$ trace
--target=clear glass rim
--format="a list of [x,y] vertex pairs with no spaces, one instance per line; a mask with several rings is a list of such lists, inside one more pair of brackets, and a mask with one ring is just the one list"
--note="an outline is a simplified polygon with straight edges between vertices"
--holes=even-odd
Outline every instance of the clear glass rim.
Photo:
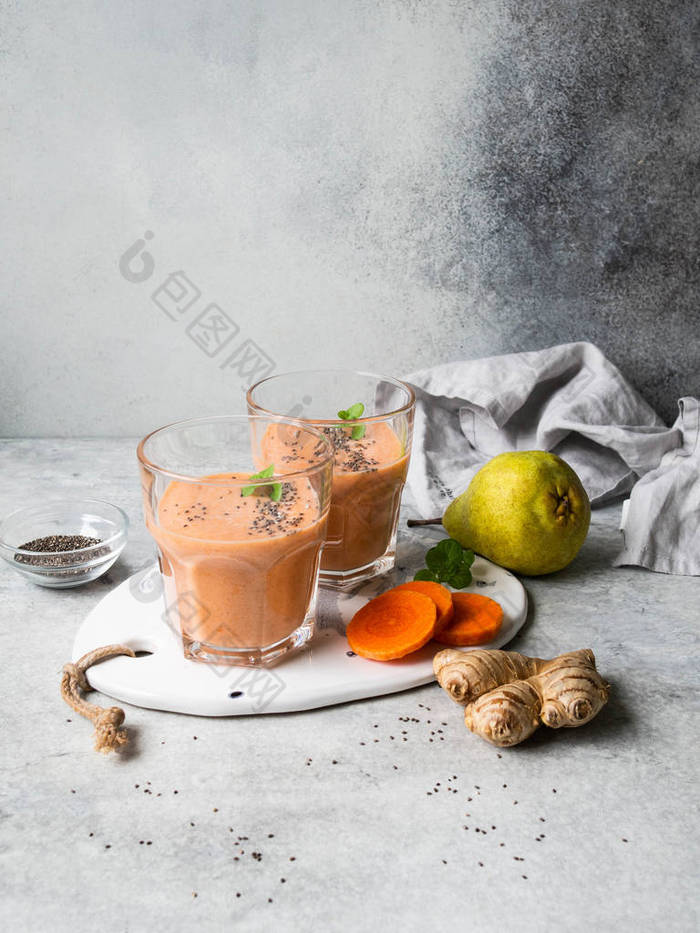
[[200,476],[179,473],[157,464],[150,460],[144,452],[145,446],[156,435],[172,429],[219,422],[248,422],[252,420],[278,423],[293,426],[310,433],[323,443],[325,454],[319,461],[301,470],[280,474],[275,474],[265,481],[270,483],[274,480],[283,482],[306,477],[325,468],[333,463],[333,451],[328,438],[311,424],[304,421],[274,414],[244,414],[242,415],[214,415],[173,422],[153,430],[140,441],[137,447],[137,456],[140,463],[147,470],[177,481],[204,485],[234,487],[242,487],[250,485],[250,479],[238,480],[233,479],[219,480],[204,479]]
[[247,390],[246,399],[249,406],[259,413],[274,416],[280,415],[265,408],[253,399],[253,392],[266,383],[287,377],[307,375],[340,375],[345,374],[364,377],[391,384],[397,388],[404,390],[408,396],[408,401],[397,409],[378,415],[361,417],[350,422],[345,422],[341,419],[300,419],[304,424],[329,426],[347,423],[358,424],[367,424],[380,422],[409,412],[415,404],[415,393],[410,384],[396,378],[364,371],[345,369],[317,369],[313,370],[298,370],[275,374],[268,376],[254,384]]
[[[117,543],[127,532],[129,524],[128,516],[121,508],[105,500],[92,497],[87,497],[79,499],[70,499],[50,501],[42,505],[18,508],[4,517],[0,523],[0,549],[10,552],[15,555],[29,556],[35,558],[50,558],[58,556],[68,558],[74,555],[91,555],[106,547],[110,548]],[[51,512],[52,507],[63,508],[73,505],[77,507],[87,503],[115,510],[121,526],[109,537],[104,539],[97,544],[71,550],[55,551],[35,551],[20,548],[9,543],[4,537],[5,526],[12,520],[23,514]],[[56,569],[63,571],[71,567],[65,564]],[[85,566],[86,561],[81,561],[77,566]],[[34,564],[30,565],[39,568],[42,564]],[[100,518],[107,518],[103,514]],[[99,554],[100,559],[104,556]]]

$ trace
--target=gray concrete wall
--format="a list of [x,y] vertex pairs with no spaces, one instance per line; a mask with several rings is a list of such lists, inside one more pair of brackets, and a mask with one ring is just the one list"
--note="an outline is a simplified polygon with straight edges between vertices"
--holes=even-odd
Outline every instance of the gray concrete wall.
[[[667,419],[673,417],[677,395],[700,391],[700,318],[698,310],[698,6],[696,2],[524,0],[505,2],[290,0],[275,2],[132,2],[31,3],[4,8],[1,69],[7,113],[2,147],[5,166],[0,433],[7,435],[136,434],[175,418],[241,408],[241,386],[272,364],[280,370],[337,363],[399,374],[437,362],[585,339],[597,342]],[[123,255],[147,230],[140,259]]]

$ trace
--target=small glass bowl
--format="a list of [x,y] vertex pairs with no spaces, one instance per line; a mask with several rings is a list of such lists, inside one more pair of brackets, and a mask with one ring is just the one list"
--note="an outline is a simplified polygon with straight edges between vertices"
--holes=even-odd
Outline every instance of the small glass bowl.
[[[0,522],[0,554],[11,567],[35,584],[55,588],[73,587],[95,580],[112,566],[125,546],[127,538],[128,518],[121,509],[105,501],[91,498],[52,502],[17,510]],[[100,543],[69,551],[41,552],[21,549],[21,545],[39,538],[56,535],[78,535],[100,539]]]

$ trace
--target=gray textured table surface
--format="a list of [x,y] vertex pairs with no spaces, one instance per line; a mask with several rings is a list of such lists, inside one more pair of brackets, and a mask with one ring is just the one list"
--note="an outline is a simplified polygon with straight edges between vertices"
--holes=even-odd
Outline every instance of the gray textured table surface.
[[531,615],[512,647],[538,656],[590,645],[613,688],[609,705],[589,727],[557,733],[542,729],[525,746],[500,752],[466,732],[459,709],[434,685],[391,696],[308,713],[221,720],[195,718],[126,707],[132,743],[126,754],[104,758],[92,750],[91,726],[63,705],[58,694],[59,675],[79,623],[103,594],[150,559],[151,550],[142,522],[132,440],[33,441],[3,441],[0,513],[57,489],[107,498],[125,507],[132,521],[129,545],[108,578],[76,590],[54,591],[31,586],[3,565],[0,571],[2,618],[2,904],[0,916],[6,929],[94,931],[222,929],[344,930],[376,928],[492,930],[693,930],[697,928],[697,630],[700,580],[610,567],[618,545],[618,506],[595,512],[590,536],[574,565],[550,579],[528,580]]

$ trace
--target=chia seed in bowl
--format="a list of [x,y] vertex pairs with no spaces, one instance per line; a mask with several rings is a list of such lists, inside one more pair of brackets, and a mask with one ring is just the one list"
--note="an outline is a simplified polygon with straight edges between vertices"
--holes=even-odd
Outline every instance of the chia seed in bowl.
[[31,582],[48,587],[62,588],[75,586],[92,581],[108,570],[117,559],[126,542],[128,520],[122,510],[102,500],[87,498],[79,500],[64,500],[20,509],[5,518],[0,525],[0,556]]
[[82,550],[102,544],[102,539],[80,535],[71,535],[59,534],[34,539],[21,545],[18,550],[35,552],[36,556],[20,553],[14,554],[14,560],[20,563],[44,567],[67,568],[56,572],[56,576],[63,577],[85,575],[89,570],[78,568],[74,566],[109,554],[109,548],[105,547],[87,551]]

